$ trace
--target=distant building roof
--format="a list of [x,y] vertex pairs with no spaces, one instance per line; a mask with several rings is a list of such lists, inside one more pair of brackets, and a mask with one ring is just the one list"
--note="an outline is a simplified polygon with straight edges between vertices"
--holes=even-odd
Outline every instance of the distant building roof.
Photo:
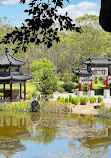
[[90,75],[88,76],[92,75],[92,71],[88,72],[87,69],[79,68],[75,70],[73,70],[74,73],[79,76],[80,75]]
[[27,64],[25,63],[27,62],[17,59],[14,57],[9,53],[8,47],[7,46],[5,53],[0,59],[0,66],[4,67],[7,66],[19,66]]
[[102,57],[95,57],[91,56],[91,57],[87,59],[87,60],[82,63],[87,64],[101,65],[110,65],[111,64],[111,60],[106,56]]

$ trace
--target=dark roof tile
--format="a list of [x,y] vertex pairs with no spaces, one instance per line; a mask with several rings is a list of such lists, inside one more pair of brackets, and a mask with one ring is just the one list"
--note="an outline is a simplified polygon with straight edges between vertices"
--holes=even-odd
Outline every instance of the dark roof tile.
[[0,59],[0,66],[19,66],[27,64],[25,63],[27,62],[17,59],[11,55],[7,49],[9,48],[6,48],[6,52]]
[[109,59],[107,58],[109,57],[104,56],[106,57],[91,57],[82,63],[87,64],[91,64],[104,65],[105,64],[106,65],[110,65],[111,64],[111,60]]
[[78,68],[77,70],[73,70],[74,73],[78,75],[92,75],[92,71],[90,72],[87,71],[87,69],[84,69],[80,68],[82,69]]

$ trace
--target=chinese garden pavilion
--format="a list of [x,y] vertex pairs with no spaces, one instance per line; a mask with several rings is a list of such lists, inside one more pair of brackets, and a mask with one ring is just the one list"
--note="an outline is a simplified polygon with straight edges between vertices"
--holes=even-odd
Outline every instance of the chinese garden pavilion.
[[13,93],[12,88],[13,83],[20,83],[20,99],[22,99],[22,84],[24,84],[24,100],[26,100],[26,81],[32,78],[32,76],[30,75],[28,75],[20,73],[20,66],[24,65],[27,63],[21,60],[17,59],[10,54],[8,48],[8,46],[5,51],[5,53],[0,59],[0,84],[3,84],[3,89],[4,97],[4,101],[6,97],[6,93],[5,86],[6,84],[10,84],[10,96],[9,94],[10,98],[10,102],[12,102],[12,97]]
[[110,90],[108,88],[108,84],[111,83],[111,58],[110,60],[107,56],[101,57],[94,57],[92,56],[85,61],[82,63],[86,65],[86,68],[82,69],[84,68],[78,68],[78,69],[73,71],[79,78],[79,90],[77,95],[80,96],[84,95],[83,94],[82,90],[81,92],[81,87],[83,84],[87,84],[90,85],[90,91],[88,92],[88,96],[94,96],[93,83],[93,78],[96,77],[105,77],[106,83],[106,89],[104,91],[104,96],[105,98],[109,98],[110,96]]

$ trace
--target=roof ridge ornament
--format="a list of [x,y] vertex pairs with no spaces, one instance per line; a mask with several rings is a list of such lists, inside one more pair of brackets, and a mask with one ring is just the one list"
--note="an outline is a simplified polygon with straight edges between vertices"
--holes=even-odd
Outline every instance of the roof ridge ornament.
[[93,54],[91,54],[90,59],[89,57],[90,61],[92,61],[93,57]]
[[10,48],[6,47],[5,54],[9,53],[9,49]]

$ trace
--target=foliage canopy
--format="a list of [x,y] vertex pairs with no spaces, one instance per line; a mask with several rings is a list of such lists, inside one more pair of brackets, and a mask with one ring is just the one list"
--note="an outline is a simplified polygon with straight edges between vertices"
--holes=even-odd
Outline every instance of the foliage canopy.
[[[15,49],[14,48],[15,54],[22,46],[22,50],[25,52],[27,48],[27,44],[32,43],[38,44],[43,43],[49,48],[52,46],[52,42],[55,41],[58,43],[60,40],[60,39],[58,35],[58,30],[63,31],[64,29],[68,30],[75,30],[78,32],[80,32],[80,28],[76,27],[74,23],[73,25],[73,21],[68,15],[68,13],[67,12],[64,16],[58,14],[58,7],[60,7],[62,8],[64,0],[45,0],[47,1],[41,0],[31,0],[29,4],[29,9],[26,9],[24,12],[28,13],[29,17],[29,18],[25,20],[25,21],[20,28],[16,27],[15,26],[15,30],[10,33],[9,33],[2,39],[1,43],[8,44],[11,42],[14,44],[16,41],[17,43],[17,45]],[[20,3],[26,3],[26,0],[20,0]],[[69,2],[69,0],[65,0],[68,2]]]
[[35,60],[35,61],[32,65],[32,73],[34,77],[36,80],[37,82],[38,80],[39,84],[37,84],[37,87],[39,91],[41,91],[42,94],[48,95],[52,93],[54,92],[52,91],[55,91],[57,87],[57,83],[55,77],[55,68],[54,64],[45,58],[43,60],[39,59],[41,60]]

